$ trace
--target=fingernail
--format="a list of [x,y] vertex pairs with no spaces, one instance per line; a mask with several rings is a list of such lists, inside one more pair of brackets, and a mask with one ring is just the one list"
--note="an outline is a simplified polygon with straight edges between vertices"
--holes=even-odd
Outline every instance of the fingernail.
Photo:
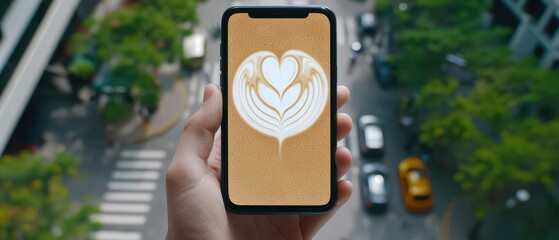
[[211,97],[213,93],[212,87],[211,85],[207,85],[204,90],[204,93],[203,102],[207,102]]

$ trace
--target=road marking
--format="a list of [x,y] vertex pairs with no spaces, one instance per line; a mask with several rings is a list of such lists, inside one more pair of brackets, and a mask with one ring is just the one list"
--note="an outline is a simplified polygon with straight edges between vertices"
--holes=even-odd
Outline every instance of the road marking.
[[141,240],[142,238],[141,234],[138,232],[113,231],[106,230],[101,230],[94,232],[91,234],[91,238],[95,240]]
[[212,83],[218,85],[219,87],[220,81],[220,65],[219,61],[216,61],[213,66],[211,78],[210,79]]
[[120,152],[120,157],[123,158],[129,158],[148,159],[161,159],[166,158],[167,154],[166,151],[160,150],[124,150]]
[[339,18],[338,20],[337,18],[337,36],[338,46],[344,46],[345,44],[346,38],[344,20],[343,18]]
[[440,229],[442,237],[442,239],[447,240],[452,240],[452,233],[451,235],[452,230],[451,227],[452,227],[451,223],[453,214],[457,204],[459,200],[458,198],[454,197],[450,202],[444,212],[442,218],[442,225]]
[[155,182],[128,182],[112,181],[108,183],[108,189],[111,190],[118,190],[137,191],[151,191],[155,190],[157,186]]
[[198,84],[197,95],[197,99],[196,103],[202,102],[203,100],[204,89],[206,85],[204,82],[203,84],[201,80],[199,86]]
[[97,214],[91,216],[91,220],[94,221],[100,222],[101,224],[110,225],[144,225],[146,222],[146,217],[143,215],[129,215],[109,214]]
[[100,211],[103,212],[124,213],[147,213],[150,211],[150,207],[148,204],[132,203],[102,203],[100,206]]
[[359,168],[355,166],[354,165],[351,169],[351,173],[355,176],[357,176],[359,173]]
[[106,192],[104,195],[104,200],[107,201],[120,201],[141,202],[148,202],[153,200],[153,195],[152,193],[148,193],[126,192]]
[[182,119],[185,120],[189,118],[193,108],[192,106],[194,106],[197,104],[196,99],[198,92],[199,85],[201,84],[200,75],[201,74],[197,74],[195,75],[189,79],[189,88],[188,103],[189,107],[187,107],[187,109],[183,114]]
[[356,41],[356,28],[355,21],[352,16],[348,16],[345,20],[346,28],[346,32],[347,40],[348,44],[351,44]]
[[116,163],[116,167],[118,168],[133,169],[151,169],[153,170],[162,168],[163,164],[161,161],[160,161],[141,160],[143,161],[119,161]]
[[351,151],[354,158],[355,160],[355,158],[360,156],[358,137],[357,130],[358,132],[358,127],[353,127],[349,134],[346,138],[348,138],[348,143],[350,151]]
[[308,5],[309,3],[309,1],[307,0],[292,0],[292,3],[290,4],[297,5]]
[[114,179],[141,180],[157,180],[161,174],[157,171],[114,171],[112,174],[112,178]]

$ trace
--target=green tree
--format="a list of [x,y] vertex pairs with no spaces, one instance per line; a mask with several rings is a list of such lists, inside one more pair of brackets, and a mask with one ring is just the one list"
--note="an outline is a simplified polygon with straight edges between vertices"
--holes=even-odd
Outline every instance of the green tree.
[[[422,114],[420,126],[420,141],[433,149],[437,158],[445,157],[452,160],[457,169],[455,180],[461,185],[479,218],[502,211],[504,202],[519,188],[527,188],[539,193],[552,191],[559,164],[559,137],[559,122],[557,118],[559,111],[559,73],[540,68],[537,60],[533,58],[515,59],[506,45],[502,44],[502,38],[511,30],[498,28],[489,29],[482,26],[482,14],[490,8],[490,1],[417,0],[408,2],[411,8],[404,14],[409,19],[405,24],[397,25],[397,43],[402,47],[395,56],[396,74],[406,89],[421,89],[416,108]],[[447,53],[461,53],[467,61],[467,69],[475,74],[474,86],[461,85],[441,69]],[[535,229],[547,231],[547,226],[527,224]],[[540,232],[542,236],[550,236],[545,232]]]
[[87,239],[91,231],[99,228],[99,224],[90,221],[90,216],[98,211],[95,207],[90,205],[72,206],[69,196],[69,191],[63,183],[64,178],[78,175],[77,168],[79,161],[76,157],[63,153],[58,153],[52,160],[27,152],[15,156],[3,156],[0,160],[0,239],[22,239],[59,240]]
[[[100,19],[87,19],[86,24],[90,31],[77,34],[74,38],[75,51],[87,51],[89,46],[95,49],[96,55],[100,60],[112,62],[110,74],[116,78],[116,82],[122,80],[131,82],[123,85],[138,88],[135,97],[140,103],[149,107],[155,106],[161,98],[159,86],[155,81],[155,74],[157,69],[162,63],[176,60],[182,52],[181,38],[191,33],[193,24],[197,21],[197,7],[200,0],[142,0],[126,5],[118,10],[108,13]],[[122,107],[122,104],[113,101],[112,107]],[[76,65],[74,69],[84,71],[83,65]]]

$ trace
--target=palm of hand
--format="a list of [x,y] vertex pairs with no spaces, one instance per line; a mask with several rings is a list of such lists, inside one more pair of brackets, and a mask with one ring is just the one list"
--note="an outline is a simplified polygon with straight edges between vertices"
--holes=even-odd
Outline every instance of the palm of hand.
[[[340,180],[351,164],[351,155],[348,149],[341,148],[336,151],[336,159],[338,182],[338,198],[336,208],[327,214],[315,215],[237,215],[226,212],[224,205],[220,187],[221,169],[221,142],[219,136],[214,142],[214,135],[218,129],[221,121],[221,94],[210,93],[209,95],[219,95],[219,98],[215,97],[206,100],[206,95],[211,89],[206,88],[204,105],[191,119],[187,124],[172,162],[168,170],[166,182],[167,186],[167,201],[169,228],[167,239],[310,239],[332,216],[348,199],[351,194],[351,183],[346,180]],[[337,118],[338,124],[337,135],[339,139],[345,137],[351,128],[351,118],[344,114],[338,114]],[[338,108],[346,102],[349,97],[349,93],[346,88],[340,92],[338,88]],[[213,115],[219,115],[219,118],[206,118]],[[217,106],[207,106],[213,104]]]

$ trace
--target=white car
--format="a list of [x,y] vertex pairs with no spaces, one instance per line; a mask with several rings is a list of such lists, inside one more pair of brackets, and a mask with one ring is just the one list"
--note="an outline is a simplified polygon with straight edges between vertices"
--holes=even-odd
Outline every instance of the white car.
[[358,118],[359,134],[359,146],[360,152],[363,156],[368,157],[376,157],[378,158],[383,156],[384,152],[385,143],[384,138],[384,134],[382,126],[379,118],[373,115],[365,115]]

